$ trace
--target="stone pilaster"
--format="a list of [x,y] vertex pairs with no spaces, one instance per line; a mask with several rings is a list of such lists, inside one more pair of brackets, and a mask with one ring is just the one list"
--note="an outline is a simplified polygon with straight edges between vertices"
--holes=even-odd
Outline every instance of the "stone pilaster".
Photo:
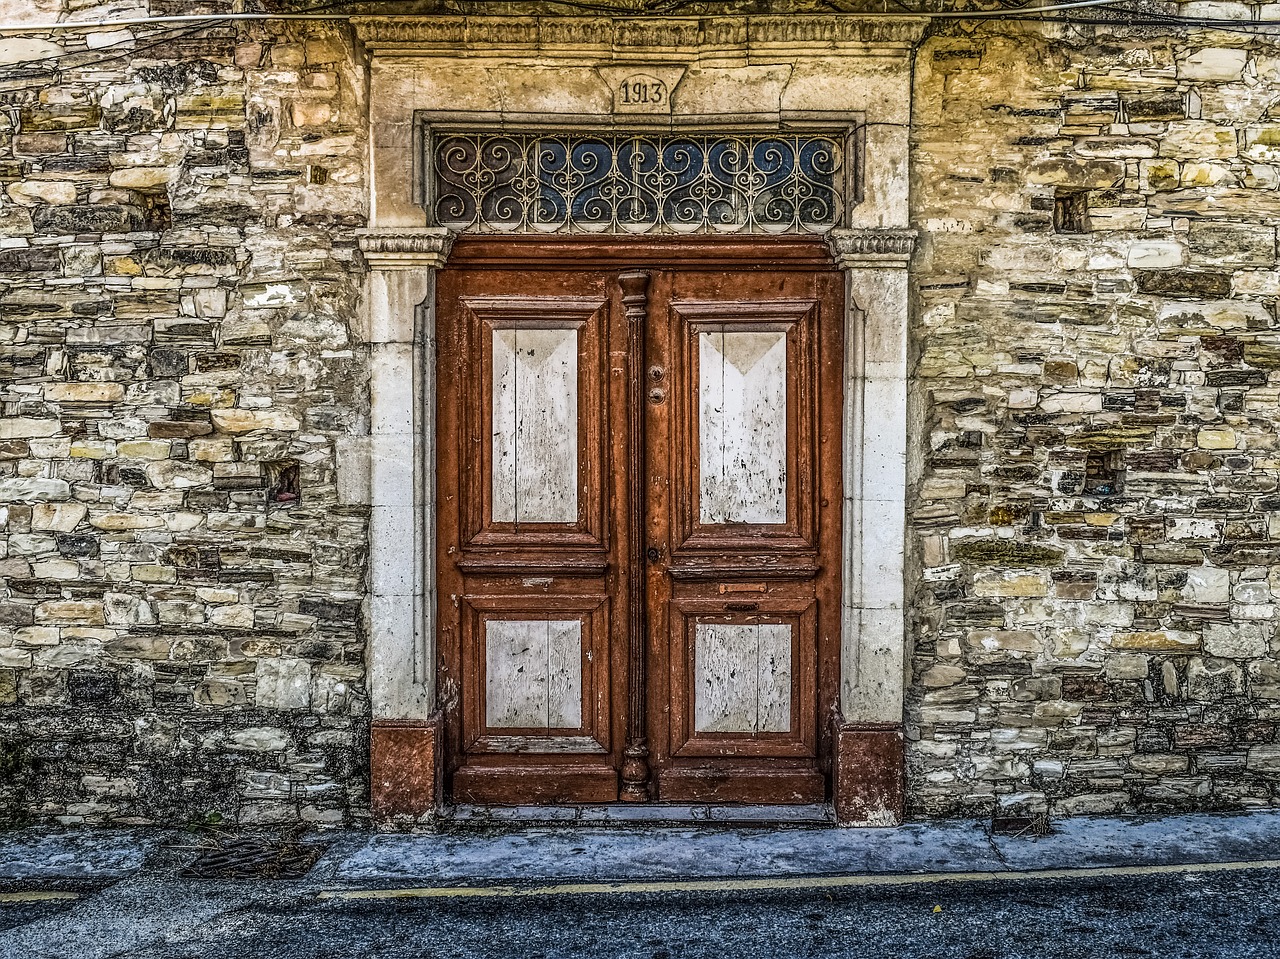
[[369,668],[373,717],[371,803],[378,820],[429,815],[440,793],[438,717],[435,713],[435,430],[434,299],[435,273],[448,256],[454,236],[441,229],[362,231],[359,243],[369,267],[366,313],[370,358],[369,486],[371,509],[370,535]]

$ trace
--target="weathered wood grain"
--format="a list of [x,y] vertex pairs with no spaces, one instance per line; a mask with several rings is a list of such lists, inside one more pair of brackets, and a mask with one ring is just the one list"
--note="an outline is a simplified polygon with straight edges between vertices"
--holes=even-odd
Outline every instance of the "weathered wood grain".
[[732,523],[774,524],[787,522],[787,418],[786,333],[779,331],[720,331],[699,333],[699,430],[700,522],[705,524]]
[[492,458],[493,521],[498,522],[574,523],[578,517],[578,348],[576,328],[556,329],[501,328],[493,331]]
[[786,624],[732,624],[698,623],[695,628],[694,723],[696,732],[786,732],[791,728],[791,627]]
[[491,728],[579,728],[582,722],[581,622],[574,620],[488,620],[485,625],[486,725]]

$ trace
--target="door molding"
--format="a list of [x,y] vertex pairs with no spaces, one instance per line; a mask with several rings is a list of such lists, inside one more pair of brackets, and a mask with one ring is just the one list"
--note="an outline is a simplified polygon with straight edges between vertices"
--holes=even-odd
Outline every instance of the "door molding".
[[[418,113],[444,111],[489,125],[527,123],[589,129],[614,122],[627,126],[777,129],[790,121],[846,119],[863,124],[861,199],[850,211],[849,227],[828,232],[828,245],[846,280],[841,661],[840,706],[835,725],[835,812],[842,823],[886,824],[901,820],[904,802],[903,704],[905,659],[904,582],[907,421],[908,271],[916,234],[909,227],[908,142],[913,51],[924,21],[858,21],[855,17],[790,16],[662,20],[662,25],[605,18],[444,18],[404,22],[379,17],[355,25],[372,53],[370,72],[371,227],[358,238],[369,269],[364,306],[365,338],[370,350],[370,434],[351,440],[351,460],[367,462],[370,521],[369,679],[373,720],[371,798],[376,818],[411,822],[432,814],[439,804],[441,777],[435,677],[435,429],[434,305],[435,273],[449,257],[453,236],[428,226],[417,195],[423,157],[415,138]],[[660,61],[686,67],[666,115],[619,115],[601,69]],[[695,239],[648,236],[645,245],[683,244]],[[518,240],[550,250],[564,237]]]

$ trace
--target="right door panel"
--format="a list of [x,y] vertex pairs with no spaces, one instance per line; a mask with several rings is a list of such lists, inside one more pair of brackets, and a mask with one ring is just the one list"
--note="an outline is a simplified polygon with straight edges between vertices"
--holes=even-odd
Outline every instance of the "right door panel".
[[669,801],[821,802],[826,794],[826,717],[833,705],[838,667],[842,288],[836,273],[685,272],[656,275],[650,309],[647,510],[651,698],[650,725],[657,799]]

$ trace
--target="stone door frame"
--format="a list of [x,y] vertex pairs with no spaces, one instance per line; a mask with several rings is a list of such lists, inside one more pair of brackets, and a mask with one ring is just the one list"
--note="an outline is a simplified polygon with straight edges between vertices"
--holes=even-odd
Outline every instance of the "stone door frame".
[[[834,721],[834,803],[838,821],[849,824],[899,823],[905,800],[903,725],[905,650],[904,580],[907,410],[908,265],[916,237],[909,226],[908,147],[913,53],[924,21],[793,16],[710,19],[614,20],[603,18],[442,18],[433,21],[370,17],[355,24],[370,54],[371,217],[359,240],[368,267],[363,326],[370,353],[369,488],[370,518],[369,677],[372,710],[371,803],[379,822],[411,822],[434,814],[442,799],[435,637],[436,596],[435,383],[435,272],[446,263],[454,235],[425,224],[419,131],[424,117],[442,116],[488,128],[554,125],[567,130],[619,127],[777,130],[783,123],[857,123],[861,130],[861,195],[846,224],[825,236],[836,264],[845,274],[846,300],[840,709]],[[633,72],[662,76],[670,92],[664,114],[635,114],[614,100],[613,80]]]

